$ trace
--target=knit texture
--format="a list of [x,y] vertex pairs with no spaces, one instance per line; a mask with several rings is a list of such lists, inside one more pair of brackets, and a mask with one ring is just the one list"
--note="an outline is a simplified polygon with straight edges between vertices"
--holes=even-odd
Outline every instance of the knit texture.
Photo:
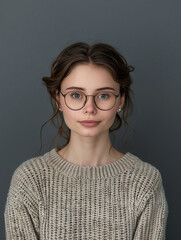
[[28,240],[51,240],[65,239],[70,240],[113,240],[164,240],[165,236],[168,213],[168,206],[162,182],[162,178],[158,169],[150,164],[143,161],[129,152],[114,162],[103,166],[96,166],[92,167],[75,165],[67,161],[60,156],[57,147],[53,149],[41,156],[29,159],[20,165],[13,174],[8,194],[5,211],[6,240],[13,240],[19,239]]

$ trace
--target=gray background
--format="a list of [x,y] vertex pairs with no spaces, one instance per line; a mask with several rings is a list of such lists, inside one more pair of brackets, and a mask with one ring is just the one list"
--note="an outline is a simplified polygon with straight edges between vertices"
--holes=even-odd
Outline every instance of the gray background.
[[[180,183],[181,161],[179,149],[181,132],[180,125],[181,121],[180,92],[181,82],[180,78],[181,74],[181,29],[180,24],[181,0],[129,0],[123,1],[93,0],[89,1],[81,0],[71,1],[59,0],[43,1],[38,0],[28,1],[23,0],[11,1],[0,1],[0,27],[1,32],[0,59],[0,133],[1,159],[0,180],[1,186],[0,211],[1,239],[4,239],[4,223],[3,216],[6,197],[12,175],[15,169],[24,161],[35,156],[40,146],[39,133],[41,125],[51,116],[52,112],[47,91],[41,82],[41,77],[49,74],[52,61],[64,47],[76,41],[84,41],[89,43],[104,42],[112,45],[125,56],[129,64],[134,66],[136,70],[132,73],[133,83],[132,88],[134,92],[133,98],[134,104],[134,112],[128,120],[136,132],[129,130],[124,140],[120,140],[123,133],[123,129],[117,132],[115,145],[122,151],[128,151],[138,156],[143,160],[152,164],[160,170],[169,206],[169,215],[167,225],[167,239],[173,240],[180,238],[181,194]],[[43,147],[42,154],[52,148],[50,141],[56,133],[52,125],[48,123],[43,130]]]

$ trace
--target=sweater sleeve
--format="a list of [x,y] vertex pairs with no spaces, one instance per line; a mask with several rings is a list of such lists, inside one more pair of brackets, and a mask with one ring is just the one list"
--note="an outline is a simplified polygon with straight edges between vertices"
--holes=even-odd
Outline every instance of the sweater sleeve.
[[168,213],[168,204],[165,196],[165,192],[162,183],[161,175],[158,171],[157,177],[158,178],[154,180],[158,183],[157,184],[156,188],[146,194],[145,195],[138,208],[137,214],[138,212],[136,228],[133,240],[138,240],[142,239],[149,240],[165,240],[166,238],[166,228]]
[[21,166],[15,172],[12,178],[7,198],[4,215],[5,219],[6,237],[7,240],[26,240],[39,240],[39,227],[38,210],[37,197],[35,191],[33,187],[33,180],[30,176],[28,169]]

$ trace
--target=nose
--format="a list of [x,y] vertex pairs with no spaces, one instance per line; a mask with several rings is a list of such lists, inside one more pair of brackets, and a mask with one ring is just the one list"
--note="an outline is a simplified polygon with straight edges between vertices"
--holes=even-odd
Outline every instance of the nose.
[[87,101],[83,109],[86,111],[92,111],[90,112],[95,111],[96,111],[97,108],[94,101],[94,97],[91,95],[87,95]]

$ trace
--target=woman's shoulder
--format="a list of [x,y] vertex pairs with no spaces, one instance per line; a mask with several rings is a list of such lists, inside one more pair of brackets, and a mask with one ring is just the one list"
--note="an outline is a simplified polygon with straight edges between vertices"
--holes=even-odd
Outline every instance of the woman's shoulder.
[[145,159],[141,158],[141,157],[130,152],[127,153],[128,158],[132,160],[133,163],[134,161],[134,170],[137,172],[141,174],[146,174],[146,175],[150,173],[153,174],[160,174],[160,172],[158,168],[152,164],[150,163]]
[[39,181],[39,180],[45,172],[45,171],[48,167],[48,165],[46,159],[46,153],[44,154],[30,158],[21,163],[14,171],[11,182],[14,184],[22,184],[33,181]]
[[150,191],[154,191],[158,186],[162,185],[162,176],[160,171],[157,167],[143,159],[131,153],[128,154],[130,154],[130,158],[134,159],[135,163],[133,168],[132,173],[134,176],[134,182],[136,182],[138,186],[139,186],[146,189],[146,188],[150,190]]

